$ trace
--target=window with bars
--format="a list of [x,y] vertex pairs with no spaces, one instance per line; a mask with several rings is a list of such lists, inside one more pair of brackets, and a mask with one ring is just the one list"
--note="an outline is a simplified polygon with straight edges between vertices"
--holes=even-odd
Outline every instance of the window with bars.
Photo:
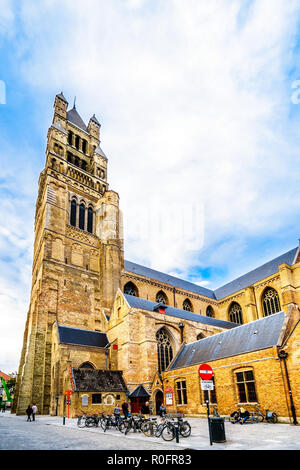
[[263,309],[264,316],[268,316],[281,311],[279,296],[276,290],[272,288],[268,287],[264,291],[262,299]]
[[242,308],[241,307],[238,303],[234,302],[231,305],[229,312],[229,320],[232,322],[239,324],[243,324],[242,312]]
[[173,350],[171,342],[169,336],[164,328],[161,328],[156,334],[157,347],[158,357],[158,369],[160,373],[165,370],[166,370],[169,365],[173,359]]
[[181,380],[176,382],[176,388],[177,404],[180,405],[186,405],[187,403],[187,397],[186,382],[185,380]]
[[257,402],[257,400],[253,370],[245,370],[243,371],[235,372],[237,389],[238,389],[239,403],[246,403]]

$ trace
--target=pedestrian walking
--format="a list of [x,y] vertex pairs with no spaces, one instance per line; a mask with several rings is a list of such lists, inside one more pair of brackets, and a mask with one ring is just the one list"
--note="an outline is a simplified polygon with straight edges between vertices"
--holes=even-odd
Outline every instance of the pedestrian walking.
[[120,418],[121,412],[121,407],[120,409],[119,403],[117,403],[113,411],[114,416],[117,422]]
[[32,409],[31,404],[29,404],[26,410],[27,417],[27,421],[31,422],[31,418],[33,410]]
[[38,410],[36,405],[34,404],[33,403],[32,410],[32,417],[34,422],[35,420],[35,415],[36,415]]
[[127,419],[128,415],[128,404],[125,400],[122,405],[122,409],[125,419]]

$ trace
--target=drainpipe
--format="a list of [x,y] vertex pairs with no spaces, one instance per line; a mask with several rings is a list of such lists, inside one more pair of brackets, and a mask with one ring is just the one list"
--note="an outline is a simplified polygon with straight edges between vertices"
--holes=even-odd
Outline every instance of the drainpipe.
[[281,359],[279,360],[283,360],[285,371],[288,388],[290,399],[291,407],[291,411],[293,419],[293,424],[296,425],[298,424],[296,416],[296,414],[293,399],[290,383],[287,367],[286,362],[287,356],[288,358],[288,354],[286,351],[282,350],[280,352],[279,350],[278,357]]
[[176,303],[175,296],[176,290],[174,286],[173,291],[173,302],[175,309],[176,307]]

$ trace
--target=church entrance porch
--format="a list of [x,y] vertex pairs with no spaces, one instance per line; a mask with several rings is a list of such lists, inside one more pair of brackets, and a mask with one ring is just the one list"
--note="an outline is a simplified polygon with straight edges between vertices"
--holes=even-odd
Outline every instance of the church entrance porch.
[[148,401],[149,401],[150,395],[146,390],[143,385],[138,385],[129,396],[130,401],[131,405],[131,413],[138,413],[140,412],[143,405],[144,404]]
[[153,400],[155,404],[154,413],[154,414],[158,415],[160,410],[160,407],[164,402],[163,392],[160,390],[156,390],[154,393],[154,400]]

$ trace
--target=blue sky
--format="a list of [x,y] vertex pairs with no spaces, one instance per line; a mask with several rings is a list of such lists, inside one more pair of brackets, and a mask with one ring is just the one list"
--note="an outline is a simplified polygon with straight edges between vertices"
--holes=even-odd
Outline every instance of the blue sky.
[[249,1],[111,0],[71,0],[0,0],[0,130],[0,207],[2,223],[0,230],[0,293],[2,330],[0,369],[9,372],[17,370],[30,294],[34,217],[39,175],[44,166],[47,131],[52,119],[54,95],[63,91],[71,106],[76,94],[78,111],[86,122],[95,113],[101,124],[101,145],[109,160],[109,186],[118,192],[124,217],[126,259],[214,288],[219,286],[296,246],[300,237],[300,183],[299,179],[300,111],[299,31],[300,6],[298,1],[265,0]]

